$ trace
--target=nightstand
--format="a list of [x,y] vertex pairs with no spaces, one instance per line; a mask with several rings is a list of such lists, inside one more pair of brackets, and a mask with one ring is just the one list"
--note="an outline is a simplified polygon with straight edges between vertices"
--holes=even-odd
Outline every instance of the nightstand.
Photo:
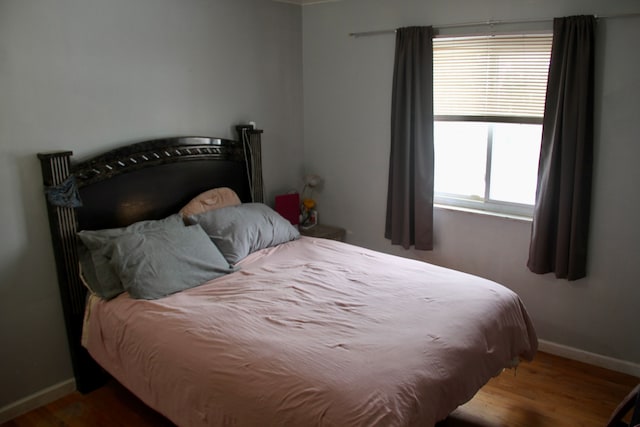
[[310,228],[305,229],[300,228],[300,235],[311,237],[324,238],[339,241],[344,241],[346,233],[346,231],[344,228],[336,227],[322,224],[318,224]]

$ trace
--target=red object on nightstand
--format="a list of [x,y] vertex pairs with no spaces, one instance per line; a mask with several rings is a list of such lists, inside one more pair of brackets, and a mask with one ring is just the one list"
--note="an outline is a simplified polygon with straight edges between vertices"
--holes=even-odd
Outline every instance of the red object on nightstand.
[[300,199],[298,193],[279,195],[275,197],[275,210],[282,216],[290,222],[294,226],[299,224],[300,206]]

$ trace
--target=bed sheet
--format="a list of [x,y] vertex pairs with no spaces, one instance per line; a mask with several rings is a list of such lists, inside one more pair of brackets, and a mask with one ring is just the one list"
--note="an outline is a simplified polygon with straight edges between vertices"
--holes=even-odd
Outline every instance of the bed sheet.
[[486,381],[519,358],[530,360],[538,349],[534,327],[518,295],[495,282],[419,261],[394,256],[335,241],[303,237],[298,240],[256,252],[241,262],[239,271],[188,290],[154,301],[135,300],[124,294],[110,301],[94,300],[88,304],[84,343],[92,356],[119,381],[149,405],[180,426],[315,426],[391,426],[432,425],[471,398]]

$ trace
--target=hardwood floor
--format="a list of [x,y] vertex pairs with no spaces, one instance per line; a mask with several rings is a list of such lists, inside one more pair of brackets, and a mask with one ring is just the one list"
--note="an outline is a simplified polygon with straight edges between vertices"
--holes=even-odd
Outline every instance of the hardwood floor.
[[489,382],[471,401],[457,409],[441,426],[454,427],[552,427],[605,426],[611,414],[623,398],[640,382],[639,378],[540,352],[536,356],[534,363],[522,363],[515,373],[507,370]]
[[[457,409],[448,419],[438,424],[438,427],[552,427],[604,426],[613,410],[626,395],[640,380],[634,377],[543,353],[539,353],[533,363],[523,363],[516,371],[508,370],[490,381],[471,401]],[[173,426],[170,422],[146,406],[115,381],[111,381],[106,386],[86,395],[75,393],[19,417],[0,426],[5,427],[94,426],[98,427],[127,426],[156,427]]]

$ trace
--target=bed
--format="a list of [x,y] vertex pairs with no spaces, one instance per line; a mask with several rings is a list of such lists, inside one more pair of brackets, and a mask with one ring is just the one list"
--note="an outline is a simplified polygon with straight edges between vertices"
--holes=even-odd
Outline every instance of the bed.
[[[279,222],[262,202],[260,147],[261,131],[239,127],[239,141],[216,138],[181,137],[135,143],[78,163],[72,162],[70,152],[41,154],[54,250],[76,382],[82,392],[101,384],[106,371],[149,405],[180,426],[231,425],[289,425],[390,426],[433,425],[475,394],[491,377],[523,360],[532,360],[537,348],[536,332],[518,295],[497,283],[455,271],[338,242],[290,234],[246,250],[232,259],[224,244],[237,240],[211,235],[226,227],[195,221],[169,227],[171,235],[201,227],[228,262],[229,270],[210,280],[149,298],[134,286],[109,298],[88,295],[79,267],[83,253],[78,236],[116,227],[136,226],[141,221],[164,223],[196,196],[211,189],[230,188],[243,203],[215,211],[215,215],[229,211],[235,220],[240,217],[233,209],[258,210],[270,232]],[[147,235],[150,246],[125,246],[119,253],[121,278],[143,264],[154,241]],[[82,207],[51,197],[52,190],[79,195]],[[178,269],[161,263],[169,271],[168,287],[178,278],[169,275]],[[166,276],[145,281],[145,292]],[[239,232],[251,239],[251,226],[242,225]],[[131,262],[131,254],[145,254]]]

